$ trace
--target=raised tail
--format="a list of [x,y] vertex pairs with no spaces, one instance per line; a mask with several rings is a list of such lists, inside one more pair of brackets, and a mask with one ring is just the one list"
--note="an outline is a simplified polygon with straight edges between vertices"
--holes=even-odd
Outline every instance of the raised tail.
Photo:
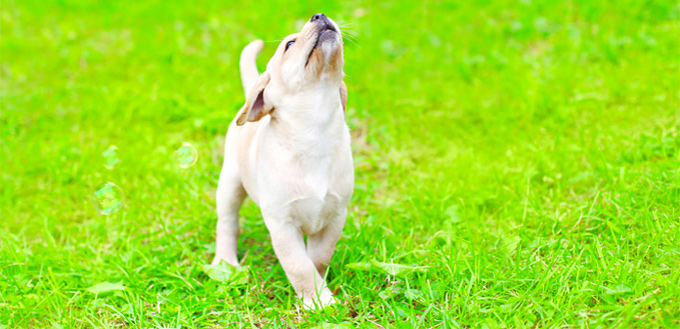
[[251,88],[255,85],[259,75],[256,65],[256,57],[263,47],[263,41],[258,39],[251,42],[242,50],[240,58],[240,71],[244,93],[246,97]]

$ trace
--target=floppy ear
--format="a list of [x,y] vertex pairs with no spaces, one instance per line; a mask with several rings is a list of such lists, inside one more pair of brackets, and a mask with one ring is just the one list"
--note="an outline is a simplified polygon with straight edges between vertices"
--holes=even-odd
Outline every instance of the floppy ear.
[[340,94],[343,111],[346,112],[347,94],[347,87],[343,80],[341,83],[341,84],[339,92]]
[[244,106],[238,111],[236,124],[241,127],[246,121],[251,122],[258,121],[267,114],[270,113],[273,108],[270,104],[266,104],[264,100],[264,95],[265,89],[270,80],[270,75],[268,72],[264,72],[259,78],[248,94]]

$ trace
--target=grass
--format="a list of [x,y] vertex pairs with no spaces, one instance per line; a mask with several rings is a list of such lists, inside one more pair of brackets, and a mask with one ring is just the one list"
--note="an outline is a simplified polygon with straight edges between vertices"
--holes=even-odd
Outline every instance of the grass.
[[[346,1],[325,4],[279,1],[260,2],[89,1],[4,0],[0,12],[1,103],[0,108],[0,328],[192,328],[196,327],[439,328],[677,328],[680,324],[680,45],[680,7],[676,1],[562,1],[382,2]],[[342,23],[357,36],[345,43],[347,82],[349,88],[348,119],[354,140],[356,186],[348,221],[331,266],[329,281],[341,303],[318,314],[301,311],[272,249],[257,206],[249,202],[243,207],[240,250],[248,276],[224,277],[204,268],[214,250],[214,197],[226,128],[243,101],[237,66],[240,49],[255,37],[269,41],[258,63],[263,67],[278,41],[318,11]],[[126,205],[112,216],[99,215],[87,201],[95,186],[111,180],[125,191]],[[172,152],[186,142],[192,143],[200,153],[197,165],[183,170],[172,163]],[[107,170],[102,152],[116,144],[121,162],[114,170]]]

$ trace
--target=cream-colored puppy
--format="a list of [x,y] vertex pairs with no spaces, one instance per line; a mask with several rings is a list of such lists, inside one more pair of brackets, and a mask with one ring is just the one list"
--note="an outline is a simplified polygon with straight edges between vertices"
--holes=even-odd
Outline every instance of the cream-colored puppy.
[[[255,60],[264,43],[258,39],[244,48],[240,64],[243,86],[246,93],[246,102],[230,125],[226,136],[224,161],[216,195],[218,214],[215,264],[223,260],[238,267],[237,244],[239,232],[239,210],[246,193],[260,208],[266,225],[270,233],[274,250],[289,280],[306,307],[323,306],[333,303],[334,299],[324,280],[324,276],[345,222],[348,203],[353,192],[354,176],[349,130],[345,120],[346,88],[343,82],[343,43],[338,25],[323,14],[316,14],[306,23],[301,32],[287,36],[280,44],[263,74],[258,76]],[[304,238],[305,234],[308,238],[306,248]]]

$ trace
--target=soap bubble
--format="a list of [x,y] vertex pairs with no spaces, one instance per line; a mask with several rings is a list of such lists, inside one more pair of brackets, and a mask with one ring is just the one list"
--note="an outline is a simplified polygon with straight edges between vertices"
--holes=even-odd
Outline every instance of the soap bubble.
[[118,211],[122,206],[124,202],[124,195],[122,189],[115,184],[110,182],[107,182],[96,187],[94,191],[90,196],[90,200],[97,211],[105,215],[109,215]]
[[103,155],[105,161],[104,164],[105,168],[111,170],[113,169],[120,164],[121,161],[117,153],[117,147],[114,145],[112,145],[103,152],[102,153],[102,157]]
[[198,151],[189,143],[186,142],[174,152],[173,157],[174,162],[181,168],[188,168],[192,166],[197,162],[198,156]]

